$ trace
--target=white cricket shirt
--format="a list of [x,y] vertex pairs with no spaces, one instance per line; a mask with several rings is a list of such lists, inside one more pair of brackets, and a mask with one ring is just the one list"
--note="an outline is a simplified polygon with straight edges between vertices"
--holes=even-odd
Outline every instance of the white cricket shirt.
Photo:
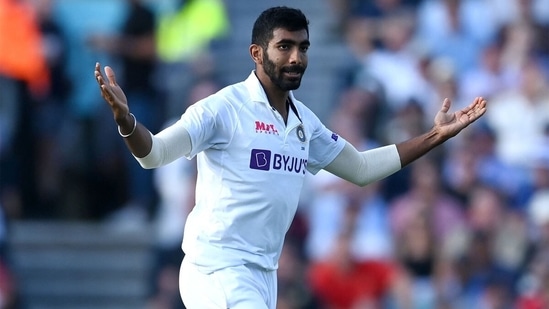
[[290,94],[294,107],[290,108],[286,126],[280,114],[271,107],[264,91],[253,71],[245,81],[226,87],[217,93],[192,105],[182,116],[177,125],[181,125],[189,132],[192,143],[192,151],[187,158],[197,156],[198,176],[196,191],[196,205],[188,217],[182,246],[187,258],[206,272],[232,266],[252,263],[269,270],[276,269],[286,233],[295,215],[306,171],[314,174],[331,162],[344,147],[345,141],[325,127],[314,113]]

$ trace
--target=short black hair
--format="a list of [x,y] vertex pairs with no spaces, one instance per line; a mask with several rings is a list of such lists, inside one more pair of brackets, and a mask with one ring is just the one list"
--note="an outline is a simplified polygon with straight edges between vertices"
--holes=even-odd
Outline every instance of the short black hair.
[[306,30],[309,36],[309,21],[301,10],[284,6],[276,6],[268,9],[262,12],[255,21],[252,32],[251,44],[256,44],[263,47],[267,47],[268,43],[273,37],[273,33],[275,29],[280,28],[292,31]]

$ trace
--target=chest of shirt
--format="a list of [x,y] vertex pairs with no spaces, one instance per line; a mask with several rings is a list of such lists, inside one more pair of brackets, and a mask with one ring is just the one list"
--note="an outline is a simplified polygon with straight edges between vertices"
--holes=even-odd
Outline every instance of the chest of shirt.
[[244,164],[241,168],[258,171],[268,171],[276,173],[287,173],[304,175],[308,157],[309,149],[310,132],[295,113],[290,110],[286,124],[278,112],[258,102],[255,108],[245,109],[240,112],[238,116],[239,120],[231,142],[231,147],[226,148],[227,154],[235,162],[240,162]]

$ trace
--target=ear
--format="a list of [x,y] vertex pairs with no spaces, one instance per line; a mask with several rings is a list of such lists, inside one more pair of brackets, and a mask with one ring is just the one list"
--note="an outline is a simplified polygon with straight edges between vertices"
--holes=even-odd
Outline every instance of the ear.
[[260,46],[256,44],[251,44],[249,49],[251,58],[252,58],[254,62],[258,65],[262,65],[263,63],[263,48]]

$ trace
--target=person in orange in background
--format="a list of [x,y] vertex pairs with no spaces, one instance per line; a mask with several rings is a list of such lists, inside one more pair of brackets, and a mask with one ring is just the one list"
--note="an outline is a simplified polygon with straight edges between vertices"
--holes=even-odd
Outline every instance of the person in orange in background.
[[14,213],[20,212],[21,205],[34,205],[35,191],[33,183],[35,163],[32,159],[33,149],[31,126],[33,100],[46,95],[49,91],[50,79],[48,68],[43,54],[42,39],[32,6],[25,1],[15,0],[0,0],[0,157],[0,170],[2,170],[0,184],[0,200],[4,201],[3,207]]
[[42,39],[38,23],[35,17],[35,12],[30,4],[21,0],[0,0],[0,92],[1,96],[0,105],[0,169],[2,173],[0,184],[0,200],[10,200],[2,206],[12,209],[16,212],[20,211],[21,205],[35,205],[35,189],[33,184],[35,163],[32,157],[34,151],[31,131],[32,121],[32,107],[35,99],[47,95],[50,83],[50,77],[42,46]]
[[0,74],[13,79],[24,81],[27,85],[33,94],[38,95],[44,94],[47,90],[49,86],[49,73],[44,56],[42,53],[40,31],[37,24],[33,10],[25,1],[13,0],[0,0],[0,43]]

